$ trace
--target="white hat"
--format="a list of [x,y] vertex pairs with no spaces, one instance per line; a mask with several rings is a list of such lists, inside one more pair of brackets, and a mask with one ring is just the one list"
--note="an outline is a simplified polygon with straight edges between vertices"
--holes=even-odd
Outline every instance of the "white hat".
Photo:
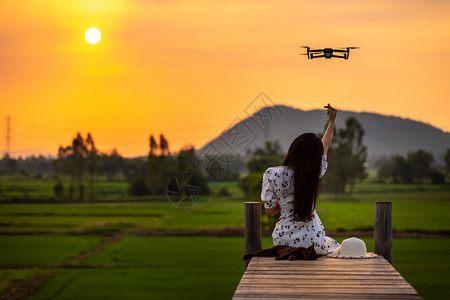
[[333,253],[329,254],[328,257],[337,258],[372,258],[379,257],[375,254],[371,253],[367,253],[366,246],[363,240],[355,237],[352,237],[347,239],[342,242],[341,246],[334,250]]

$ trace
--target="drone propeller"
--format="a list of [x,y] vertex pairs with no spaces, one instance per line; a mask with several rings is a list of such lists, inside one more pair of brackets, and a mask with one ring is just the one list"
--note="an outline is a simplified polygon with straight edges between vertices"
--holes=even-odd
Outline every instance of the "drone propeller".
[[311,48],[308,46],[300,46],[298,47],[305,48]]
[[306,53],[302,53],[304,54],[297,54],[300,55],[309,55]]
[[360,47],[338,47],[340,48],[335,48],[338,49],[360,49]]

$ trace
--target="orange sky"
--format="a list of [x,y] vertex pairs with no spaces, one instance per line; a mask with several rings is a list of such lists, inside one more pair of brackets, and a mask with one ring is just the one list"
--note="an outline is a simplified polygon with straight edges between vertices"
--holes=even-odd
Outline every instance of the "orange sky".
[[[0,151],[6,150],[6,116],[11,114],[11,155],[28,151],[56,154],[59,144],[68,145],[79,130],[84,137],[90,131],[100,151],[109,151],[115,146],[123,156],[147,155],[149,135],[164,132],[173,151],[190,142],[198,147],[217,135],[237,117],[245,117],[243,110],[262,90],[275,102],[303,109],[319,108],[328,102],[343,110],[367,111],[410,118],[431,124],[446,131],[450,131],[449,105],[450,93],[450,1],[415,0],[346,1],[225,1],[203,0],[193,1],[95,0],[73,1],[2,1],[0,12],[0,89],[1,112]],[[349,60],[309,60],[297,54],[303,51],[298,45],[317,47],[361,46],[359,50],[352,51]],[[94,26],[102,30],[102,40],[96,45],[90,45],[84,39],[85,30]]]

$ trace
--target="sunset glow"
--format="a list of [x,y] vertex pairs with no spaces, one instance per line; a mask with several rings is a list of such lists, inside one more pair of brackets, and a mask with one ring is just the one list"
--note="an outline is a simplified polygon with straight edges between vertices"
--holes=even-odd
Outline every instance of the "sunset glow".
[[[329,102],[338,109],[374,112],[422,121],[450,132],[448,112],[450,95],[450,1],[330,1],[206,1],[143,1],[101,0],[69,1],[45,0],[41,1],[6,1],[0,11],[0,56],[1,126],[0,154],[5,150],[6,116],[11,115],[11,154],[30,152],[56,154],[59,144],[68,145],[79,130],[85,138],[90,131],[100,151],[110,151],[115,146],[123,156],[147,155],[149,134],[165,133],[172,151],[186,144],[193,144],[198,147],[215,137],[235,119],[242,116],[243,109],[263,90],[274,102],[306,110],[319,108]],[[362,48],[351,52],[349,59],[308,60],[299,45],[315,47],[337,47],[358,46]],[[94,24],[101,24],[102,40],[94,46],[86,42],[83,34]]]

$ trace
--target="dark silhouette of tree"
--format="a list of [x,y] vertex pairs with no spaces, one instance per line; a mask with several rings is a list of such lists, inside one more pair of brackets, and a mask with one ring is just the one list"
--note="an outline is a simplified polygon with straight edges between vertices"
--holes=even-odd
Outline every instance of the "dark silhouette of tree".
[[274,166],[281,165],[282,162],[285,155],[278,141],[273,142],[269,141],[265,143],[265,148],[256,148],[253,153],[250,159],[247,163],[247,169],[249,173],[257,173],[265,171],[269,167]]
[[[238,184],[241,189],[250,200],[259,202],[261,199],[262,180],[264,171],[268,168],[274,166],[281,165],[285,155],[278,141],[273,142],[269,141],[265,143],[265,148],[256,148],[251,155],[251,157],[246,165],[248,174],[239,180]],[[273,229],[278,218],[278,215],[273,218],[265,218],[262,220],[264,229]],[[264,213],[264,207],[262,204],[261,209]]]
[[195,150],[193,146],[190,145],[181,149],[177,156],[177,168],[178,172],[189,172],[198,171],[198,166],[195,154]]
[[449,173],[450,173],[450,147],[449,150],[448,148],[444,157],[445,163],[446,172]]
[[329,163],[328,168],[323,180],[323,188],[332,192],[341,194],[346,192],[346,186],[349,185],[349,192],[351,193],[357,180],[362,180],[366,178],[367,174],[365,171],[365,163],[367,156],[367,149],[362,143],[364,132],[362,126],[355,117],[350,117],[346,119],[346,127],[338,130],[335,129],[334,139],[328,151],[327,159]]
[[86,141],[86,145],[87,157],[86,156],[87,164],[87,168],[89,176],[88,179],[89,199],[93,200],[95,197],[95,190],[94,186],[95,180],[95,176],[98,172],[98,154],[97,150],[95,146],[95,143],[90,133],[88,133]]
[[425,178],[429,177],[432,169],[431,166],[434,160],[432,153],[426,152],[423,150],[419,150],[417,151],[408,153],[407,158],[408,163],[411,165],[411,168],[413,179],[420,183],[422,183]]
[[83,138],[79,132],[74,140],[73,138],[71,151],[68,157],[71,159],[74,177],[78,187],[79,198],[82,200],[84,196],[83,175],[86,167],[87,149]]
[[153,135],[151,135],[149,141],[150,150],[149,153],[146,166],[146,186],[150,195],[156,195],[158,190],[157,183],[157,167],[158,169],[157,161],[157,157],[156,153],[158,146],[156,140],[155,140]]
[[162,133],[161,135],[160,133],[160,145],[161,155],[164,156],[170,155],[169,149],[169,145],[167,140]]
[[386,181],[392,179],[394,183],[412,183],[413,179],[411,166],[407,160],[402,156],[398,155],[394,155],[381,166],[378,171],[378,178],[382,181]]
[[63,197],[64,189],[63,185],[59,180],[54,186],[53,188],[55,196],[60,198]]
[[[177,156],[176,160],[176,164],[177,174],[184,173],[186,178],[188,177],[191,178],[189,182],[197,187],[201,189],[201,194],[206,195],[210,193],[208,185],[207,178],[203,174],[198,163],[199,159],[196,157],[195,150],[193,146],[188,146],[181,149]],[[183,189],[179,192],[184,193],[187,191]],[[179,177],[183,179],[183,176]]]
[[268,168],[274,166],[281,165],[282,162],[285,155],[278,141],[273,142],[269,141],[265,143],[265,148],[256,148],[251,155],[251,157],[247,163],[246,168],[247,166],[248,175],[243,177],[239,180],[239,186],[244,192],[246,196],[255,201],[259,201],[261,191],[257,191],[261,184],[263,172]]
[[6,153],[3,158],[1,162],[4,173],[11,175],[17,174],[19,170],[19,164],[17,159],[12,158]]
[[[169,181],[171,176],[176,172],[175,166],[175,162],[173,157],[161,153],[156,159],[156,173],[155,171],[156,178],[154,182],[156,186],[156,193],[159,195],[164,195],[166,192],[167,185]],[[164,150],[166,154],[168,150]]]
[[151,155],[155,155],[158,147],[157,143],[153,135],[151,135],[150,138],[150,153]]
[[384,162],[378,171],[378,178],[383,182],[388,182],[391,180],[395,183],[423,183],[425,179],[430,179],[433,184],[445,184],[445,174],[441,171],[439,166],[433,167],[434,158],[431,152],[427,152],[423,150],[416,150],[418,151],[408,153],[406,159],[402,156],[398,155],[391,156],[388,160]]
[[134,196],[141,196],[149,194],[149,192],[147,188],[146,183],[143,177],[141,176],[137,177],[136,177],[132,183],[129,189],[129,193]]
[[60,146],[58,150],[58,158],[53,161],[52,164],[56,172],[69,175],[71,179],[71,183],[69,189],[69,196],[73,196],[74,189],[73,184],[76,183],[79,197],[80,199],[84,199],[84,194],[85,188],[83,182],[83,176],[86,171],[89,173],[90,197],[94,195],[93,184],[94,176],[97,169],[97,151],[92,137],[89,133],[86,142],[79,132],[77,135],[73,140],[71,145],[65,147]]
[[281,147],[278,140],[274,141],[275,142],[267,141],[265,143],[265,147],[263,148],[259,147],[254,150],[252,156],[254,157],[267,156],[284,157],[285,154]]
[[100,175],[106,175],[108,181],[112,181],[116,180],[117,174],[121,173],[125,174],[125,160],[118,152],[116,148],[113,148],[110,153],[101,153],[99,157],[99,171]]
[[[162,133],[160,136],[159,150],[160,148],[160,154],[156,156],[156,151],[158,147],[156,141],[152,135],[150,136],[149,143],[150,148],[146,166],[145,179],[147,190],[150,195],[164,195],[166,192],[166,188],[171,175],[175,171],[174,160],[170,155],[169,146],[167,140]],[[135,182],[139,182],[137,179]]]

